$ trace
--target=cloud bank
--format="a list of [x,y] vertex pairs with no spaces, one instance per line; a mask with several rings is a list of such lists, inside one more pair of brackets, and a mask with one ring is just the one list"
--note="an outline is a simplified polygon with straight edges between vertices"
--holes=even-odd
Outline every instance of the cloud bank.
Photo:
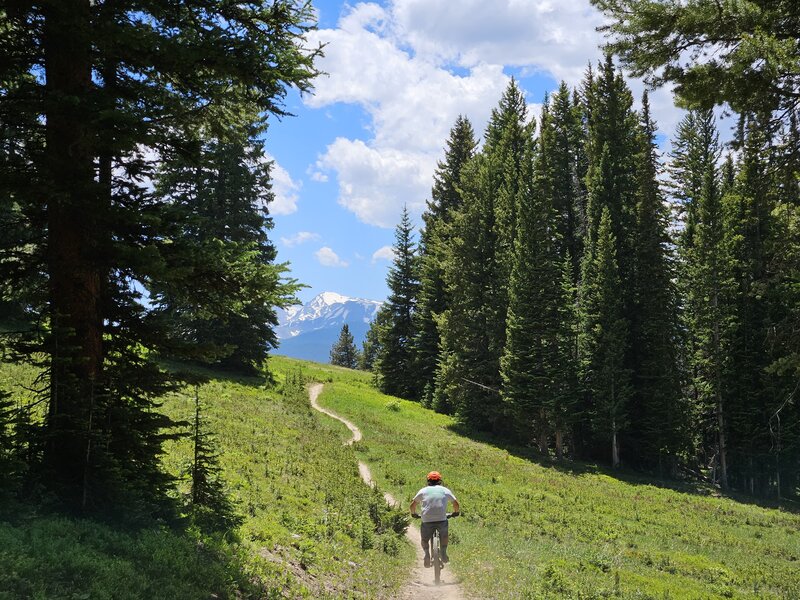
[[[338,182],[338,202],[365,223],[388,228],[397,224],[404,203],[417,218],[429,197],[434,169],[452,125],[459,114],[468,115],[479,136],[509,79],[503,68],[514,67],[528,73],[543,73],[574,86],[581,81],[588,62],[600,60],[602,37],[596,30],[604,18],[585,0],[498,0],[490,3],[480,0],[392,0],[386,7],[370,2],[357,4],[341,17],[336,29],[322,29],[310,36],[310,42],[327,44],[319,66],[330,75],[316,80],[315,94],[304,99],[308,106],[319,108],[341,102],[359,105],[371,119],[370,140],[337,138],[316,161],[313,177],[321,180],[334,173]],[[680,116],[667,89],[651,94],[651,105],[662,132],[671,133]],[[635,97],[641,97],[642,84],[631,82]],[[534,116],[538,117],[538,108],[531,106]]]

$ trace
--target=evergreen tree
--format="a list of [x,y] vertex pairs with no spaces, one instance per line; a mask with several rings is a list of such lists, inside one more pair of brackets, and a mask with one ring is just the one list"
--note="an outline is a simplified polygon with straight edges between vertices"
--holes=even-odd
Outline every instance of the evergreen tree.
[[[5,480],[10,482],[16,474],[12,464],[11,456],[13,451],[12,436],[12,425],[11,412],[13,404],[10,400],[10,393],[0,388],[0,473],[3,473]],[[7,485],[1,494],[6,494],[11,491],[12,485]]]
[[558,222],[558,231],[560,238],[560,254],[563,258],[568,255],[572,258],[573,283],[577,284],[580,274],[580,259],[583,254],[583,246],[585,231],[585,188],[581,180],[585,176],[580,163],[583,159],[584,151],[584,142],[580,112],[574,104],[566,84],[562,82],[559,88],[552,98],[551,107],[551,119],[553,130],[553,142],[548,152],[551,166],[549,176],[552,180],[553,205]]
[[778,498],[797,496],[800,482],[800,404],[797,400],[797,382],[800,377],[800,208],[797,202],[784,202],[773,210],[773,231],[772,242],[778,251],[774,252],[772,265],[773,279],[770,285],[775,326],[769,333],[768,346],[772,349],[768,371],[771,376],[778,378],[781,383],[777,388],[769,409],[770,451],[774,460],[775,485]]
[[625,318],[622,291],[622,283],[616,258],[616,242],[609,208],[603,206],[596,240],[590,253],[584,261],[580,306],[581,311],[580,348],[582,381],[589,398],[589,413],[595,437],[605,442],[610,442],[612,466],[620,466],[620,434],[628,425],[628,404],[631,394],[631,374],[625,363],[625,350],[628,345],[628,324]]
[[497,275],[490,285],[497,286],[498,317],[497,330],[499,334],[498,343],[501,352],[504,345],[505,322],[508,305],[508,290],[513,262],[517,223],[519,199],[524,184],[523,164],[528,141],[534,132],[527,124],[527,106],[523,93],[513,78],[505,91],[497,107],[493,110],[485,135],[484,152],[490,160],[484,165],[493,167],[489,175],[489,192],[495,196],[493,206],[495,213],[494,232]]
[[730,270],[723,242],[722,197],[717,163],[720,153],[717,134],[710,111],[700,112],[692,111],[681,121],[675,146],[673,179],[684,205],[686,228],[680,239],[681,267],[680,271],[681,287],[685,296],[684,320],[687,331],[687,352],[695,423],[708,424],[701,429],[701,447],[708,450],[718,468],[720,485],[728,487],[728,462],[727,431],[728,410],[725,383],[730,367],[726,351],[730,318],[726,302],[730,285]]
[[632,323],[631,340],[634,361],[633,398],[629,410],[631,426],[628,436],[630,453],[643,464],[663,466],[663,459],[670,460],[673,473],[677,455],[687,449],[687,409],[682,403],[678,357],[678,313],[674,266],[671,254],[672,242],[668,234],[669,216],[658,182],[659,168],[654,124],[650,117],[648,98],[646,92],[643,101],[638,179],[638,202],[633,243],[634,256],[633,297],[635,319]]
[[1,245],[0,282],[10,273],[29,291],[24,308],[39,328],[13,336],[13,347],[20,356],[44,356],[50,394],[45,425],[38,435],[44,446],[41,480],[68,506],[79,510],[148,511],[164,496],[170,480],[160,470],[161,428],[169,422],[152,409],[154,398],[173,386],[155,360],[171,338],[160,320],[149,318],[139,284],[162,288],[174,277],[194,285],[194,279],[166,268],[172,242],[169,203],[153,194],[146,184],[158,162],[169,162],[180,156],[197,160],[203,150],[191,142],[199,131],[223,132],[239,123],[252,106],[260,107],[257,122],[262,125],[269,114],[284,115],[282,101],[290,85],[309,90],[318,49],[308,48],[304,37],[314,17],[310,5],[282,2],[235,5],[217,0],[138,4],[65,0],[32,5],[17,4],[3,15],[0,111],[5,148],[15,147],[3,160],[13,171],[0,177],[0,215],[12,215],[16,225]]
[[505,311],[500,301],[499,280],[496,253],[496,232],[492,173],[496,172],[493,156],[479,154],[463,169],[461,183],[463,206],[454,216],[452,237],[448,246],[444,272],[449,306],[438,322],[442,337],[441,367],[437,375],[437,389],[445,393],[459,420],[467,426],[480,430],[499,429],[502,424],[500,392],[499,362],[503,347]]
[[342,326],[338,340],[332,347],[330,353],[330,364],[340,366],[352,369],[358,368],[360,359],[359,353],[347,323]]
[[[597,249],[601,217],[604,211],[608,210],[611,238],[615,241],[614,258],[621,286],[617,292],[621,299],[625,334],[618,337],[624,346],[614,350],[621,352],[624,359],[624,372],[630,373],[635,365],[630,339],[635,310],[633,291],[633,240],[636,220],[637,192],[637,177],[636,158],[639,154],[639,127],[636,114],[632,109],[632,96],[621,75],[615,69],[611,57],[607,56],[596,78],[589,70],[584,86],[586,121],[586,150],[588,164],[586,174],[587,201],[586,208],[586,231],[582,261],[579,297],[581,303],[597,294],[582,288],[598,284],[587,279],[597,268]],[[598,452],[604,454],[602,448],[588,446],[597,435],[586,428],[586,420],[577,420],[574,434],[576,451],[589,455]],[[578,414],[589,415],[595,412],[590,392],[578,408]],[[597,308],[581,306],[581,333],[586,335],[587,315]],[[593,346],[582,343],[580,361],[583,368],[595,359],[583,353]]]
[[769,419],[776,396],[766,372],[769,360],[766,342],[767,333],[771,328],[767,291],[768,265],[770,261],[768,242],[771,236],[771,216],[774,198],[773,180],[767,170],[768,141],[763,120],[750,118],[747,126],[744,146],[733,190],[725,196],[723,201],[724,225],[723,243],[729,261],[732,280],[727,302],[731,316],[727,352],[731,368],[724,381],[729,391],[728,413],[729,485],[752,493],[765,491],[766,483],[761,477],[767,452],[770,446]]
[[[592,87],[587,149],[589,160],[587,175],[587,247],[596,243],[601,215],[604,207],[608,207],[616,243],[616,251],[622,282],[631,281],[633,264],[632,239],[636,217],[637,195],[637,177],[636,158],[639,154],[639,134],[638,117],[632,109],[632,96],[621,74],[615,70],[611,56],[607,56]],[[628,315],[632,306],[632,291],[627,291],[623,301]]]
[[[264,366],[268,350],[278,344],[274,329],[277,325],[276,306],[285,307],[291,303],[298,287],[293,280],[281,280],[288,267],[275,264],[276,252],[266,233],[273,227],[266,207],[272,199],[269,162],[263,160],[263,142],[257,139],[258,130],[235,132],[233,139],[198,140],[202,153],[198,161],[177,157],[163,166],[156,179],[156,194],[169,200],[168,210],[173,227],[173,242],[162,254],[173,276],[162,289],[154,280],[150,291],[155,309],[150,316],[160,319],[172,332],[173,354],[179,357],[198,358],[224,368],[255,373]],[[207,291],[198,295],[194,286]]]
[[215,447],[215,441],[207,430],[197,386],[195,386],[195,409],[192,427],[193,457],[191,467],[191,481],[189,499],[189,506],[192,519],[203,531],[226,531],[238,526],[242,520],[235,512],[235,508],[227,495],[219,464],[219,455]]
[[484,136],[486,141],[480,160],[470,162],[470,168],[462,170],[462,209],[454,219],[452,242],[446,252],[445,281],[451,307],[442,317],[441,328],[447,330],[448,342],[443,345],[440,379],[449,401],[465,424],[480,429],[503,429],[503,413],[500,395],[500,360],[505,344],[509,283],[512,268],[516,231],[517,209],[523,180],[522,166],[533,128],[527,124],[527,107],[522,92],[513,79],[492,114]]
[[412,238],[413,229],[407,208],[404,207],[401,220],[395,231],[394,259],[387,278],[390,294],[384,307],[388,314],[386,326],[381,328],[380,351],[377,361],[377,368],[380,374],[380,388],[384,393],[409,399],[417,398],[418,391],[418,382],[414,372],[413,342],[414,338],[414,315],[418,294],[418,259],[414,242]]
[[[755,111],[763,114],[797,107],[797,79],[800,74],[800,65],[796,59],[800,40],[797,5],[791,1],[769,2],[665,2],[661,0],[591,0],[611,21],[602,28],[612,38],[607,50],[619,55],[634,77],[645,77],[650,84],[674,83],[676,93],[685,105],[695,108],[706,108],[727,103],[740,114]],[[777,112],[785,117],[789,112]]]
[[555,392],[548,402],[548,407],[552,415],[555,438],[556,457],[560,461],[564,455],[565,438],[574,427],[578,414],[580,395],[579,334],[578,289],[574,282],[574,262],[568,254],[563,260],[561,267],[561,293],[558,305],[559,317],[557,331],[557,347],[558,353],[553,374]]
[[[423,216],[425,227],[421,233],[420,248],[420,284],[418,306],[415,315],[415,325],[416,335],[414,347],[416,367],[422,403],[427,406],[434,406],[436,372],[438,368],[441,348],[440,336],[435,319],[447,309],[447,298],[444,285],[443,264],[445,249],[450,241],[452,214],[462,205],[458,187],[462,169],[474,154],[476,143],[471,123],[460,115],[451,131],[445,150],[445,160],[438,163],[431,195],[431,200]],[[436,406],[438,410],[449,413],[447,403]]]
[[554,196],[552,166],[555,131],[546,102],[542,111],[539,144],[534,175],[534,144],[531,136],[523,164],[517,210],[518,218],[514,260],[509,285],[509,305],[504,353],[501,361],[502,393],[512,426],[523,442],[536,440],[543,455],[548,453],[548,439],[554,430],[552,409],[558,392],[554,375],[558,368],[561,289],[559,252],[560,240],[557,214],[553,206]]
[[382,330],[387,326],[389,314],[384,305],[379,309],[368,330],[362,345],[362,350],[360,354],[360,369],[367,371],[373,371],[377,376],[380,373],[376,370],[377,364],[377,360],[381,353],[381,348]]

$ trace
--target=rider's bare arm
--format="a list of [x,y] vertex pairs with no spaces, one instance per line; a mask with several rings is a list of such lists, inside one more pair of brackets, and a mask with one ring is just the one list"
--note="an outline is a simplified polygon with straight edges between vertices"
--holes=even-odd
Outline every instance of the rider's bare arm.
[[413,500],[410,506],[410,511],[413,515],[416,511],[417,500]]
[[453,506],[454,512],[460,512],[460,507],[458,501],[454,499],[452,502]]

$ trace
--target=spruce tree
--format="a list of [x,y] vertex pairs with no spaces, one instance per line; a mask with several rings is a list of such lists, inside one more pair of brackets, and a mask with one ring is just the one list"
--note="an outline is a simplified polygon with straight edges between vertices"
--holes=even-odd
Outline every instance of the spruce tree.
[[522,164],[532,130],[527,124],[527,108],[524,97],[516,81],[512,80],[492,114],[486,129],[484,148],[478,160],[471,161],[462,174],[462,208],[454,219],[452,243],[446,252],[445,281],[451,307],[441,318],[441,328],[447,331],[448,340],[443,346],[440,380],[450,402],[463,422],[478,429],[503,429],[503,413],[500,395],[500,358],[504,350],[508,305],[509,281],[512,268],[516,231],[517,209],[522,182]]
[[559,252],[562,257],[569,255],[572,259],[573,283],[577,284],[580,274],[580,260],[582,256],[585,231],[585,194],[581,161],[585,152],[583,148],[584,142],[580,112],[573,103],[572,95],[563,81],[551,100],[551,119],[553,130],[553,141],[549,150],[551,169],[553,204],[556,215],[560,242]]
[[767,165],[768,140],[763,119],[749,118],[737,176],[732,191],[723,198],[724,226],[723,243],[730,267],[731,285],[727,302],[731,317],[727,353],[731,369],[724,382],[729,391],[728,414],[729,484],[752,493],[763,492],[766,486],[761,476],[765,456],[770,446],[769,423],[771,405],[776,401],[771,379],[766,374],[769,358],[766,348],[767,333],[772,327],[767,300],[768,270],[771,260],[768,243],[771,236],[771,223],[775,189]]
[[556,130],[549,113],[549,105],[545,103],[541,118],[539,146],[534,169],[534,143],[531,135],[522,168],[517,210],[518,219],[514,258],[509,287],[509,305],[506,330],[506,344],[501,362],[502,392],[511,427],[523,443],[538,442],[540,453],[547,454],[549,440],[554,432],[554,409],[558,404],[560,392],[557,376],[561,355],[559,351],[561,321],[560,304],[562,300],[559,219],[553,205],[554,189],[553,165]]
[[[441,349],[440,335],[436,320],[446,309],[448,304],[444,283],[443,262],[451,231],[452,214],[462,205],[458,188],[462,169],[474,154],[476,143],[471,123],[466,117],[459,116],[451,131],[445,149],[445,159],[438,163],[430,200],[423,216],[425,226],[421,233],[420,246],[420,284],[418,305],[414,320],[416,333],[414,348],[416,367],[422,403],[427,406],[434,406],[436,372],[438,368]],[[437,410],[449,413],[449,407],[446,402],[436,406]]]
[[0,41],[5,57],[0,67],[4,146],[14,144],[19,154],[4,162],[13,170],[0,176],[2,214],[12,214],[17,224],[1,246],[0,281],[11,271],[30,292],[24,308],[37,327],[13,337],[12,344],[19,355],[44,357],[49,391],[46,421],[39,435],[44,447],[41,480],[69,507],[85,511],[123,511],[126,505],[147,511],[163,498],[170,481],[160,470],[161,429],[168,421],[152,410],[154,398],[173,386],[155,360],[170,339],[159,320],[150,318],[140,289],[156,282],[163,288],[174,277],[193,284],[193,278],[165,268],[172,227],[168,203],[154,195],[147,185],[158,162],[170,162],[178,156],[199,158],[203,150],[192,142],[200,130],[224,132],[257,105],[257,124],[264,124],[268,115],[287,114],[281,103],[290,85],[309,90],[318,50],[307,47],[305,36],[314,17],[310,5],[285,2],[233,5],[217,0],[140,4],[62,0],[32,5],[17,4],[4,14]]
[[670,252],[673,244],[668,233],[669,216],[658,182],[660,168],[655,140],[655,125],[650,117],[648,97],[645,93],[643,100],[638,177],[638,201],[633,242],[633,297],[635,319],[632,323],[631,340],[634,362],[633,392],[635,400],[630,406],[631,429],[628,435],[630,452],[644,465],[664,467],[665,459],[674,475],[677,455],[687,449],[687,409],[682,403],[678,357],[678,312],[674,262]]
[[589,402],[588,411],[595,438],[610,444],[611,463],[615,467],[620,466],[620,434],[628,427],[629,401],[631,394],[631,374],[625,363],[625,350],[628,346],[628,323],[625,318],[621,279],[616,257],[617,244],[614,238],[611,212],[608,207],[603,207],[596,240],[584,263],[580,303],[581,316],[580,345],[582,383],[588,393]]
[[414,337],[414,315],[418,294],[419,283],[418,276],[418,259],[413,238],[413,228],[407,208],[404,207],[401,220],[395,231],[394,260],[386,280],[390,293],[383,308],[387,311],[387,324],[379,330],[381,335],[377,366],[380,376],[380,388],[384,393],[414,400],[419,392],[417,376],[415,376],[413,347]]
[[173,224],[170,234],[173,241],[162,253],[167,269],[174,275],[162,289],[156,279],[151,284],[152,318],[160,319],[169,331],[173,356],[201,360],[219,367],[251,373],[263,369],[268,350],[278,345],[274,329],[277,325],[276,307],[290,305],[298,288],[294,281],[285,279],[286,265],[275,264],[276,251],[266,234],[273,226],[267,207],[272,198],[269,163],[263,157],[263,142],[256,137],[264,132],[247,127],[242,131],[236,131],[227,139],[198,140],[201,150],[200,160],[177,158],[163,165],[156,177],[156,194],[168,200],[169,221]]
[[380,374],[377,370],[377,360],[381,353],[381,340],[383,336],[382,331],[387,326],[389,314],[384,304],[382,305],[371,323],[364,340],[362,344],[362,350],[360,354],[360,369],[367,371],[373,371],[376,375]]
[[448,308],[439,320],[442,342],[441,368],[437,374],[437,389],[445,393],[459,421],[471,428],[482,430],[498,429],[503,425],[500,395],[499,361],[503,348],[504,333],[498,330],[505,327],[505,311],[500,300],[500,283],[497,264],[493,177],[496,167],[491,156],[479,154],[462,171],[461,185],[463,206],[454,216],[453,229],[445,261],[445,280],[449,303]]
[[505,91],[497,107],[493,111],[485,133],[484,152],[490,160],[485,165],[493,167],[489,175],[489,192],[495,196],[493,206],[495,213],[494,228],[497,275],[491,285],[497,285],[498,319],[496,326],[499,334],[498,347],[502,350],[504,343],[506,313],[508,308],[508,290],[512,267],[518,215],[517,209],[524,184],[523,166],[528,139],[533,133],[527,125],[527,105],[522,91],[513,78]]
[[[590,69],[583,87],[586,117],[586,149],[587,157],[586,186],[587,191],[586,214],[586,234],[584,240],[584,251],[581,261],[581,287],[579,297],[581,303],[592,296],[584,287],[597,284],[586,278],[596,267],[600,223],[603,212],[608,210],[614,249],[614,258],[621,286],[619,290],[625,334],[618,337],[626,345],[617,349],[624,357],[624,370],[627,374],[635,367],[630,337],[635,311],[633,292],[633,239],[635,230],[637,198],[637,177],[636,158],[639,152],[639,127],[636,113],[632,109],[632,96],[621,75],[615,70],[612,58],[608,56],[595,77]],[[596,452],[605,454],[601,448],[589,446],[597,436],[587,428],[587,420],[576,419],[574,433],[576,450],[588,456]],[[589,392],[578,407],[578,414],[589,415],[594,412],[593,401]],[[581,345],[580,363],[584,366],[593,361],[593,357],[584,353],[591,346]],[[585,334],[587,309],[590,314],[594,308],[581,306],[581,331]]]
[[773,401],[769,407],[770,453],[773,461],[770,470],[774,472],[777,497],[796,497],[800,485],[800,404],[797,400],[797,382],[800,377],[800,208],[798,202],[783,202],[774,209],[772,243],[776,249],[772,263],[771,300],[775,324],[768,337],[771,363],[768,368],[769,374],[780,380]]
[[672,177],[684,207],[685,230],[680,239],[680,285],[685,297],[684,320],[687,333],[687,351],[694,421],[707,425],[699,429],[701,448],[709,450],[706,459],[712,458],[714,470],[723,488],[728,487],[728,456],[727,433],[728,410],[726,382],[730,367],[726,349],[730,320],[727,301],[730,285],[730,270],[723,242],[722,192],[717,163],[720,155],[718,138],[711,111],[690,111],[679,126],[674,153]]
[[192,426],[193,455],[190,472],[189,510],[194,523],[203,531],[227,531],[241,524],[242,518],[237,515],[233,504],[227,495],[219,464],[219,454],[216,448],[216,441],[208,430],[207,422],[204,417],[202,404],[200,400],[198,387],[195,385],[194,396],[195,411]]
[[333,365],[354,369],[358,368],[360,359],[359,353],[347,323],[344,323],[341,329],[339,337],[332,347],[330,353],[330,363]]

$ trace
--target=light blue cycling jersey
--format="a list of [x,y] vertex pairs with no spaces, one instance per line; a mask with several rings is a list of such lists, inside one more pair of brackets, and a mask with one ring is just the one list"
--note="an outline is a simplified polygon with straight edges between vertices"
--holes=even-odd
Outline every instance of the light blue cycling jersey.
[[427,486],[421,489],[414,498],[414,501],[421,502],[422,507],[420,513],[422,522],[432,522],[445,521],[447,517],[447,509],[448,501],[457,501],[452,492],[447,488],[440,485],[434,486]]

